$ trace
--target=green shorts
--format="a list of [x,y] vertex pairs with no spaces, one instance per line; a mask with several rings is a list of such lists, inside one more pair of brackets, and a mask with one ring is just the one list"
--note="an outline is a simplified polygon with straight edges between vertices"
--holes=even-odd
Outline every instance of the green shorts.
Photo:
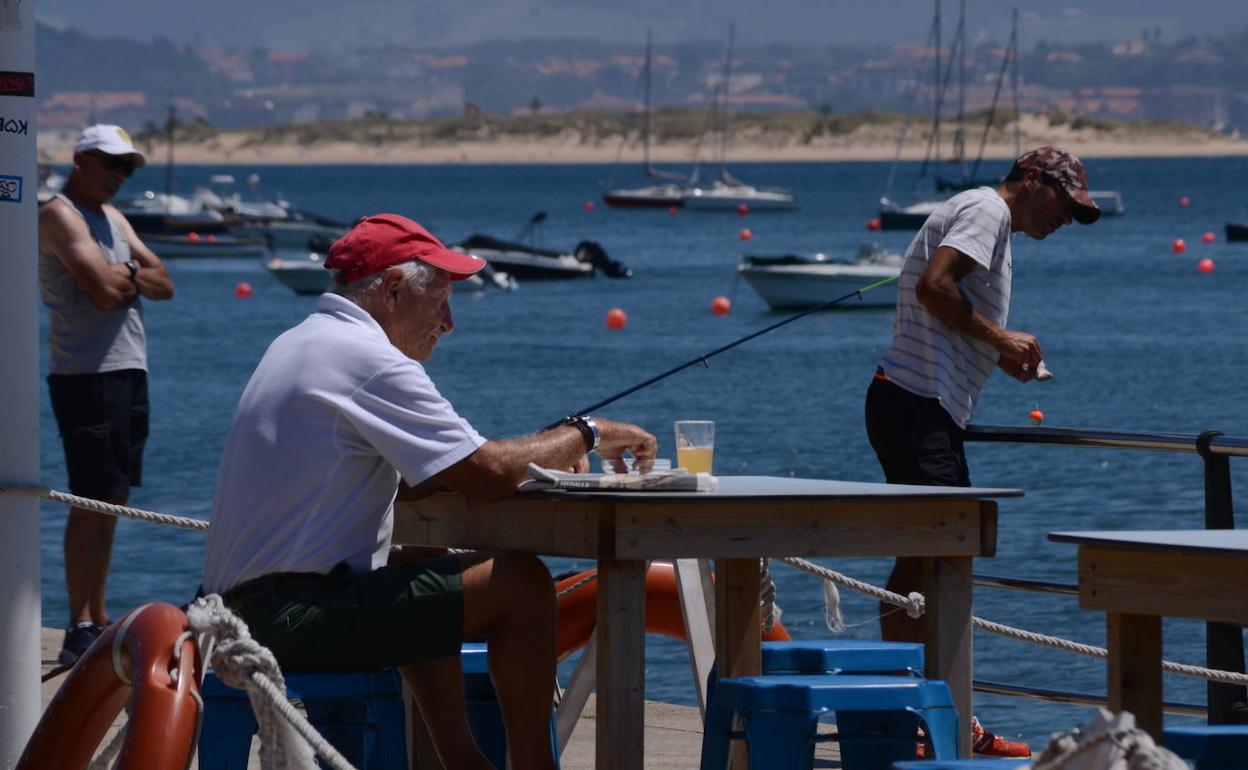
[[281,668],[293,670],[378,670],[459,654],[462,641],[463,617],[462,568],[458,557],[448,556],[402,565],[387,566],[368,573],[354,573],[342,563],[328,573],[273,573],[241,584],[223,595],[226,604],[248,624],[252,637],[273,651]]

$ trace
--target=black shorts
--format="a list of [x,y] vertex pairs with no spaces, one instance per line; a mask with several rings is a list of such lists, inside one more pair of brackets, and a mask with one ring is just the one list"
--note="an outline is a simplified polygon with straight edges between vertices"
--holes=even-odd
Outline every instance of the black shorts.
[[937,399],[916,395],[889,381],[877,377],[871,382],[866,399],[866,425],[869,440],[883,469],[887,483],[950,486],[970,486],[969,472],[964,450],[965,431],[956,424]]
[[149,404],[146,371],[133,369],[101,373],[67,375],[53,374],[48,377],[51,403],[64,447],[70,491],[76,495],[107,501],[128,499],[131,487],[141,486],[143,452],[149,429]]
[[275,573],[251,580],[223,593],[224,602],[246,622],[253,638],[270,649],[284,670],[378,670],[460,654],[463,639],[462,563],[453,555],[406,564],[386,566],[369,572],[353,574],[346,564],[339,564],[329,573]]

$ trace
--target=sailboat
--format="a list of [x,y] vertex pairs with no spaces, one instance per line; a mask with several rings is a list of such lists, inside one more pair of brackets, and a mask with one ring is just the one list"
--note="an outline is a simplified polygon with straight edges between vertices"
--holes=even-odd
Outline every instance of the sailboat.
[[[893,166],[890,171],[884,194],[881,198],[878,218],[881,230],[917,230],[943,201],[937,200],[919,201],[906,207],[890,198],[891,190],[900,162],[902,148],[909,132],[909,120],[899,138]],[[916,194],[925,178],[934,148],[936,164],[939,165],[940,145],[940,123],[945,89],[942,84],[941,69],[941,19],[940,0],[935,0],[934,16],[928,39],[934,52],[934,84],[932,128],[925,159],[915,186]]]
[[654,184],[631,188],[619,188],[611,187],[603,193],[603,199],[607,206],[634,208],[668,208],[683,205],[684,184],[687,180],[687,176],[657,169],[650,164],[650,144],[652,131],[651,118],[651,31],[647,29],[645,56],[643,71],[644,114],[642,130],[644,172],[647,179],[663,180]]
[[708,211],[741,211],[744,207],[751,211],[790,211],[798,209],[798,205],[791,191],[781,188],[761,188],[745,183],[731,175],[727,170],[725,161],[727,137],[727,107],[730,90],[732,53],[735,34],[735,25],[730,23],[728,47],[723,78],[716,101],[718,129],[718,160],[720,167],[719,176],[706,186],[691,184],[684,192],[683,199],[684,207],[691,210]]
[[959,191],[982,186],[996,186],[1000,181],[1000,177],[979,177],[979,169],[982,162],[987,139],[993,123],[1008,65],[1013,72],[1011,79],[1013,98],[1015,129],[1015,158],[1022,154],[1018,102],[1018,61],[1019,49],[1017,8],[1012,13],[1012,31],[997,79],[995,90],[975,161],[968,170],[965,160],[965,33],[965,0],[961,0],[958,30],[959,93],[958,126],[955,132],[954,145],[955,158],[961,165],[961,179],[952,179],[936,176],[936,191]]

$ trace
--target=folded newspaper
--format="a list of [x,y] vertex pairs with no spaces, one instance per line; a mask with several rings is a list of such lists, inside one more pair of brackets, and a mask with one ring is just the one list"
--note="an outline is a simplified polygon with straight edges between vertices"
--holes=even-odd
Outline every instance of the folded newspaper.
[[710,492],[717,488],[718,480],[708,473],[691,473],[682,468],[644,473],[571,473],[549,469],[530,463],[528,467],[529,480],[520,485],[520,491],[554,489],[577,491],[664,491]]

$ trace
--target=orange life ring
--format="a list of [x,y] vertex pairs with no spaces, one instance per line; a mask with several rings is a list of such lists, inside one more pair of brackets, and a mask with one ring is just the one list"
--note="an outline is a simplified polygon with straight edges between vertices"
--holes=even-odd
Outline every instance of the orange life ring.
[[[124,770],[186,770],[197,741],[202,712],[199,684],[201,664],[196,641],[182,636],[189,628],[184,612],[167,603],[140,606],[109,626],[75,665],[43,715],[18,762],[18,770],[79,770],[87,765],[121,709],[128,704],[129,724],[115,767]],[[175,661],[175,644],[180,652]]]
[[[561,593],[579,582],[596,574],[597,570],[592,569],[565,578],[557,582],[558,610],[557,654],[560,661],[585,646],[596,624],[597,602],[596,595],[597,581],[589,581],[565,594]],[[665,562],[652,562],[646,574],[645,608],[646,612],[645,625],[646,631],[684,640],[687,636],[680,605],[673,564]],[[790,635],[778,620],[769,632],[764,632],[763,639],[767,641],[790,640]]]

